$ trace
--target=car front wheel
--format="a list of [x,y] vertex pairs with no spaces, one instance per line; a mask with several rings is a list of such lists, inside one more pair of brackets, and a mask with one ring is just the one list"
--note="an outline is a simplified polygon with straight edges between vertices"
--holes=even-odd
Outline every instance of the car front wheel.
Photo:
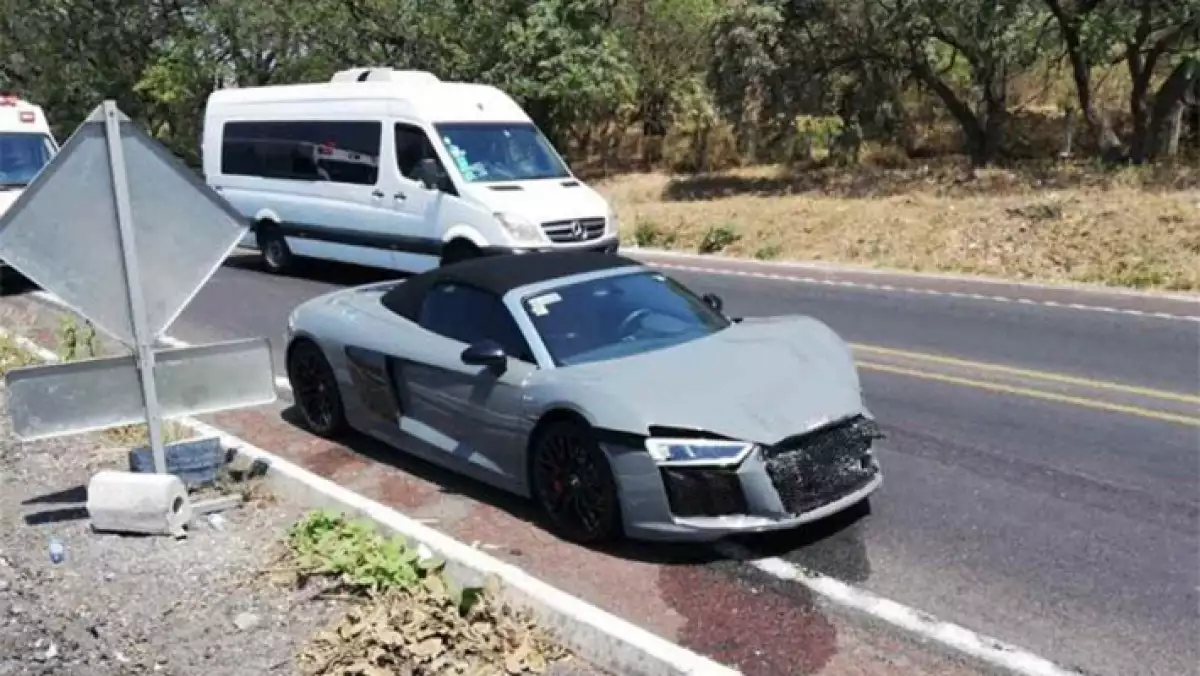
[[621,515],[617,487],[607,460],[588,425],[573,421],[554,422],[538,435],[532,446],[532,493],[552,528],[566,539],[582,544],[598,544],[616,539],[622,535]]

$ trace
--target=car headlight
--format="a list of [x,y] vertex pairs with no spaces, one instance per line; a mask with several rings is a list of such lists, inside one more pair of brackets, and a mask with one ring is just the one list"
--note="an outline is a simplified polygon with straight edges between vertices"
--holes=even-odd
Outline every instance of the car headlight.
[[496,212],[494,216],[512,239],[518,242],[532,242],[539,243],[547,241],[539,225],[524,217],[510,212]]
[[606,221],[606,226],[605,231],[607,235],[611,235],[619,233],[620,224],[618,215],[616,211],[613,207],[609,206]]
[[646,440],[645,446],[650,456],[660,463],[681,464],[735,464],[740,462],[756,447],[755,443],[723,440],[674,438],[651,438]]

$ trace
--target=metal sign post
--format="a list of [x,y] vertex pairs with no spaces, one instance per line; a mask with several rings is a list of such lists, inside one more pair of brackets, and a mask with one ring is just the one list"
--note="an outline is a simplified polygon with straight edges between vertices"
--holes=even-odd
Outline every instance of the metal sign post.
[[5,375],[14,433],[24,439],[38,439],[146,421],[156,472],[168,471],[162,431],[163,419],[269,403],[276,399],[269,341],[259,338],[174,349],[155,349],[154,345],[249,230],[245,219],[165,148],[125,116],[112,101],[106,101],[93,111],[0,219],[0,258],[130,349],[134,354],[17,369]]
[[146,415],[148,434],[156,473],[167,473],[154,371],[153,339],[148,333],[145,308],[137,259],[126,170],[116,106],[111,100],[102,103],[105,120],[105,130],[114,195],[117,225],[122,252],[122,260],[135,344],[135,351]]

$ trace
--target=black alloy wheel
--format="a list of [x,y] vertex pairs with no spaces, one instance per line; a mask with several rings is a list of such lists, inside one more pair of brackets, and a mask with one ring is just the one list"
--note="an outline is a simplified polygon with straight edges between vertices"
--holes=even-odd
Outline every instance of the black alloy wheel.
[[567,539],[580,544],[597,544],[617,539],[622,533],[622,521],[616,484],[606,457],[587,426],[573,421],[555,422],[537,436],[532,448],[532,492],[553,529]]
[[333,437],[344,431],[346,427],[344,410],[334,372],[319,347],[310,340],[302,339],[294,344],[288,355],[287,370],[295,400],[309,429],[322,437]]

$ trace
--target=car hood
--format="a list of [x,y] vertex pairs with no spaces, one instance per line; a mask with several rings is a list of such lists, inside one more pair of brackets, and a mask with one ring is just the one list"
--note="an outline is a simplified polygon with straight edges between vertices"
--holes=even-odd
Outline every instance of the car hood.
[[[607,213],[607,203],[598,193],[577,179],[565,178],[497,184],[472,184],[469,188],[473,197],[493,211],[515,213],[536,223],[571,219],[592,218],[604,218]],[[565,187],[566,183],[576,183],[571,187]]]
[[871,415],[864,406],[851,351],[845,343],[824,324],[804,316],[743,321],[708,337],[669,348],[630,357],[557,369],[546,374],[554,383],[540,399],[547,405],[550,399],[575,403],[598,427],[645,435],[653,425],[702,431],[748,441],[769,444],[847,416],[858,414]]

